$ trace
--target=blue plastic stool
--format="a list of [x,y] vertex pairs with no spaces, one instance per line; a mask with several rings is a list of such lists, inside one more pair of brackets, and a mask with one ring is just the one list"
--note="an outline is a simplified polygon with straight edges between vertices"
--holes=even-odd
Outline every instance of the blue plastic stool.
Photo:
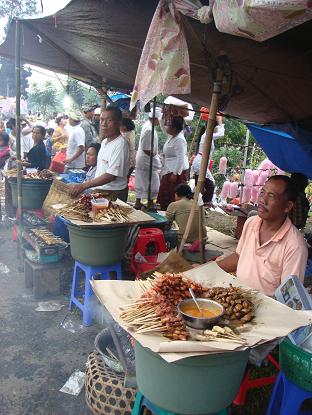
[[[132,413],[132,415],[143,415],[145,407],[146,408],[154,414],[152,415],[180,415],[178,414],[164,410],[158,407],[154,404],[149,401],[142,393],[139,389],[138,389],[135,402]],[[216,414],[214,415],[227,415],[227,411],[225,408],[224,410],[220,411]]]
[[305,390],[299,387],[286,378],[285,374],[282,372],[280,372],[274,386],[269,405],[267,415],[312,415],[312,411],[300,411],[300,408],[303,402],[308,399],[312,399],[312,393]]
[[[72,308],[72,304],[74,304],[82,311],[83,315],[83,326],[90,326],[92,323],[92,317],[89,305],[91,297],[93,296],[93,291],[91,287],[90,281],[95,275],[99,274],[101,280],[111,279],[109,274],[112,272],[116,272],[116,279],[121,280],[122,276],[120,263],[107,266],[95,266],[83,264],[77,261],[75,261],[72,284],[71,295],[69,306],[69,310],[73,309]],[[77,286],[78,280],[78,274],[80,268],[85,274],[85,284],[84,293],[79,291]],[[79,295],[84,297],[84,303],[82,304],[78,299]]]

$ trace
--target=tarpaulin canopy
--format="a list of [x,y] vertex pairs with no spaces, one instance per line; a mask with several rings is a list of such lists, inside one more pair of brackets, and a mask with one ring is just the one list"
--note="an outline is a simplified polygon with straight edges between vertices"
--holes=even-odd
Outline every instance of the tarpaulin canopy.
[[[230,81],[221,97],[222,110],[227,114],[258,123],[270,123],[299,122],[312,131],[312,106],[310,105],[312,93],[312,55],[310,50],[311,20],[276,37],[260,43],[250,40],[218,32],[213,23],[203,25],[195,20],[182,16],[190,56],[191,76],[191,94],[180,96],[184,100],[209,107],[216,58],[222,50],[227,56],[230,63]],[[85,0],[72,0],[66,7],[55,15],[42,18],[22,20],[22,58],[25,62],[70,75],[91,84],[100,86],[104,84],[126,92],[132,90],[140,57],[150,23],[158,3],[158,0],[88,0],[87,5]],[[0,47],[0,56],[14,58],[15,20],[10,25],[6,40]],[[210,3],[206,0],[202,4]]]
[[293,137],[287,133],[259,125],[253,124],[247,124],[247,126],[255,138],[257,142],[272,162],[278,167],[287,172],[297,172],[305,174],[310,179],[312,179],[312,146],[303,145]]

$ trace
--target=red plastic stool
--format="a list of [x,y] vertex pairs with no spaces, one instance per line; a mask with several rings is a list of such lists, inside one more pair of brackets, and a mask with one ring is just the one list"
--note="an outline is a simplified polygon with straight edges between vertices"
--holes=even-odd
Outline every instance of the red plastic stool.
[[140,229],[136,240],[132,250],[131,261],[131,268],[133,272],[137,275],[137,269],[136,265],[135,256],[138,252],[143,256],[148,258],[150,256],[156,256],[162,252],[166,252],[166,244],[163,232],[157,228],[146,228],[144,229]]
[[[256,379],[252,379],[251,375],[254,369],[252,366],[251,368],[247,370],[244,377],[242,382],[238,393],[233,403],[239,406],[244,406],[246,401],[248,390],[260,387],[271,384],[274,384],[277,377],[277,375],[270,376],[258,378]],[[273,358],[271,354],[266,357],[272,365],[279,371],[280,369],[279,363]]]

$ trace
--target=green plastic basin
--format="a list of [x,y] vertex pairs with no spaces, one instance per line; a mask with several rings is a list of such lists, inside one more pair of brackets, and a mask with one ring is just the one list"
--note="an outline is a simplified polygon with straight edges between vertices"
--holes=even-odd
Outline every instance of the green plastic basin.
[[168,363],[157,354],[136,342],[135,352],[136,358],[136,374],[138,386],[146,398],[156,405],[165,410],[183,415],[213,414],[227,407],[234,399],[239,389],[248,359],[249,351],[236,352],[211,355],[204,355],[183,359],[173,363]]
[[[41,209],[43,205],[45,199],[50,189],[53,180],[42,180],[22,179],[22,209]],[[17,208],[17,178],[9,178],[9,182],[11,187],[12,193],[12,202],[14,207]]]
[[128,231],[128,227],[122,227],[102,229],[84,228],[68,224],[67,225],[69,232],[71,254],[74,259],[84,264],[97,266],[106,265],[111,265],[120,262],[124,254],[124,253]]

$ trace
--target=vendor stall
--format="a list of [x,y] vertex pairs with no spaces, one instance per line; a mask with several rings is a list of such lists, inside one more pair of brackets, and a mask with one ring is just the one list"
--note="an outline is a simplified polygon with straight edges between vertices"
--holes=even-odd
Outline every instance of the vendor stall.
[[[111,315],[136,341],[136,359],[137,381],[140,389],[152,402],[169,411],[182,414],[190,414],[215,413],[230,404],[238,390],[250,350],[268,342],[274,342],[300,326],[311,324],[311,313],[291,310],[278,302],[241,285],[238,280],[225,273],[214,263],[210,263],[179,275],[159,274],[145,282],[93,281],[92,286],[101,303],[105,306]],[[197,298],[208,298],[216,300],[224,306],[224,313],[214,315],[217,320],[201,317],[194,320],[206,322],[206,328],[193,329],[184,315],[195,316],[195,303],[191,309],[182,308],[186,298],[190,298],[189,288],[193,288]],[[204,310],[214,312],[210,305]],[[225,389],[223,382],[227,379]]]

